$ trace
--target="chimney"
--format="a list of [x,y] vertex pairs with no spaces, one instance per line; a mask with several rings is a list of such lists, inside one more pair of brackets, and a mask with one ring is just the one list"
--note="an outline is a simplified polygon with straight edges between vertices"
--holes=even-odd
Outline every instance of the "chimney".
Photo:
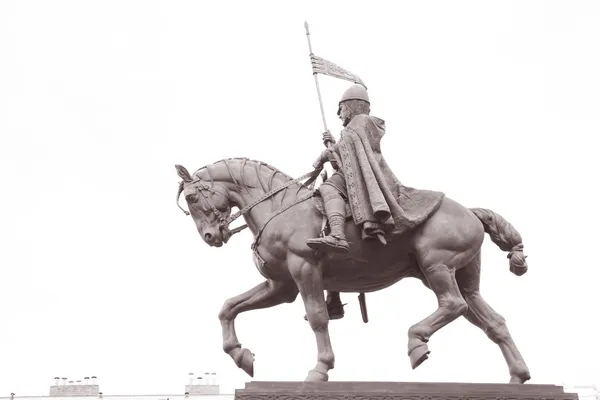
[[213,372],[211,377],[211,381],[212,385],[217,385],[217,379],[216,374],[217,373]]
[[84,383],[85,385],[89,385],[89,377],[85,377],[84,379]]
[[62,377],[63,386],[65,386],[67,382],[67,378],[66,377]]
[[76,383],[77,385],[81,385],[82,381],[81,380],[77,380]]
[[10,399],[13,400],[15,395],[14,393],[10,393]]
[[208,372],[205,372],[204,375],[204,379],[203,381],[205,385],[210,385],[210,376]]
[[59,377],[55,377],[54,380],[54,385],[57,386],[59,385],[60,379]]
[[203,384],[202,377],[198,377],[196,378],[197,380],[196,385],[201,385]]
[[96,385],[96,381],[97,377],[96,376],[92,376],[91,379],[91,383],[92,385]]
[[103,398],[103,393],[101,392],[98,393],[98,398]]
[[188,375],[188,377],[189,385],[193,385],[194,381],[194,373],[192,372],[191,371]]
[[74,384],[74,381],[70,380],[71,381],[68,381],[69,386],[70,385]]

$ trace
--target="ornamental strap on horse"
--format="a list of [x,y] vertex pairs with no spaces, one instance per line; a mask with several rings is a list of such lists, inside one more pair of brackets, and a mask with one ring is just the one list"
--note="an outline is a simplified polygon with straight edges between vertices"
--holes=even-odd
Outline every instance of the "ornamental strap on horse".
[[[249,211],[254,207],[264,201],[286,188],[307,178],[309,178],[303,185],[310,188],[323,168],[317,168],[310,172],[287,182],[283,185],[272,190],[247,205],[234,214],[231,215],[227,218],[223,217],[222,213],[214,206],[205,192],[210,191],[210,187],[200,179],[198,179],[188,182],[182,181],[180,182],[176,200],[178,207],[187,215],[191,214],[182,208],[179,203],[180,194],[183,192],[184,186],[189,185],[196,184],[196,189],[201,193],[219,221],[222,229],[227,229],[230,237],[246,228],[246,224],[229,231],[228,226],[235,220]],[[254,244],[256,243],[262,232],[270,220],[284,211],[297,204],[313,196],[311,191],[308,196],[304,196],[293,203],[280,210],[270,217],[259,230],[256,236]]]

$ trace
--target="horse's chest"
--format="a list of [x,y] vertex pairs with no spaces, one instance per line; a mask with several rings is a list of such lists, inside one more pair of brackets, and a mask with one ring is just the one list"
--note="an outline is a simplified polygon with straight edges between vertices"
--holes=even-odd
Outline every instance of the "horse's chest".
[[280,279],[288,275],[281,267],[281,262],[275,257],[266,249],[258,245],[258,248],[254,248],[252,252],[253,260],[256,267],[260,274],[267,279],[276,280]]

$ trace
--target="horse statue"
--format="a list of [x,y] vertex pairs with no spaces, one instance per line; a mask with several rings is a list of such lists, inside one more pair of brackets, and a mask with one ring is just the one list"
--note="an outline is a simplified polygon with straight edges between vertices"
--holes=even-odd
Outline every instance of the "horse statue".
[[[255,237],[252,246],[254,264],[266,281],[235,297],[225,300],[218,316],[222,326],[224,350],[242,370],[253,377],[254,353],[241,346],[235,331],[235,318],[240,313],[294,302],[299,293],[304,303],[307,319],[317,341],[317,364],[308,374],[305,381],[327,381],[335,359],[328,328],[329,321],[323,290],[342,292],[367,293],[384,289],[408,277],[417,278],[437,296],[439,306],[432,314],[408,329],[408,354],[413,370],[429,357],[428,341],[435,332],[462,316],[485,332],[490,339],[499,346],[507,364],[511,383],[524,383],[530,379],[530,372],[510,334],[504,318],[487,304],[480,292],[481,247],[486,233],[501,250],[508,252],[510,272],[522,276],[527,269],[521,236],[511,224],[495,212],[481,208],[467,208],[444,195],[438,207],[415,228],[383,245],[377,241],[362,240],[360,231],[349,217],[346,221],[347,238],[351,244],[349,252],[343,255],[319,253],[307,246],[306,240],[321,235],[326,227],[326,220],[312,186],[321,169],[317,169],[296,179],[265,163],[244,158],[233,158],[215,162],[191,174],[183,166],[175,165],[180,179],[177,204],[186,214],[191,216],[202,239],[210,246],[221,247],[237,232],[248,227]],[[247,224],[233,230],[227,226],[241,215]],[[183,192],[189,212],[178,204]],[[232,215],[232,207],[237,207],[239,211]]]

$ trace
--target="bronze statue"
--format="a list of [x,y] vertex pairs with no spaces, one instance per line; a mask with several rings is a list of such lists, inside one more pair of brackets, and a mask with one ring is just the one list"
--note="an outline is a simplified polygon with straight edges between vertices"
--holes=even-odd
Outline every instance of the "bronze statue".
[[[485,232],[501,250],[508,252],[510,271],[519,277],[527,271],[521,236],[513,226],[497,213],[484,208],[467,208],[440,192],[411,188],[400,183],[382,156],[380,142],[385,132],[385,121],[370,115],[370,100],[365,86],[358,76],[331,62],[313,54],[308,26],[305,24],[312,66],[324,124],[323,142],[327,148],[313,165],[314,170],[296,179],[263,162],[240,158],[222,160],[202,168],[191,174],[182,165],[175,166],[181,180],[177,198],[183,193],[191,216],[202,239],[211,246],[221,247],[237,232],[248,227],[254,235],[252,250],[255,265],[266,281],[244,293],[225,301],[219,315],[223,333],[223,349],[248,375],[253,376],[254,355],[237,340],[234,324],[236,316],[242,312],[271,307],[302,297],[308,322],[317,340],[317,364],[308,374],[305,381],[327,381],[335,360],[328,329],[329,320],[344,316],[339,292],[359,293],[363,321],[367,321],[364,293],[382,290],[407,277],[417,278],[437,296],[438,308],[429,316],[408,329],[408,356],[414,369],[429,357],[428,341],[435,332],[461,316],[480,328],[500,347],[506,361],[511,383],[523,383],[530,379],[530,373],[510,334],[504,319],[487,304],[479,292],[481,249]],[[344,126],[337,144],[327,127],[316,74],[322,74],[355,82],[341,97],[338,112]],[[337,171],[315,191],[313,185],[327,160]],[[242,215],[247,224],[230,231],[229,224]],[[235,206],[240,210],[232,215],[230,210]]]
[[[364,293],[382,290],[407,277],[417,278],[437,296],[439,307],[430,315],[408,329],[408,354],[413,368],[419,366],[430,354],[427,343],[435,332],[462,315],[480,328],[501,348],[509,370],[510,382],[523,383],[530,379],[530,373],[510,334],[504,319],[485,302],[479,290],[481,248],[486,231],[494,243],[508,253],[510,271],[519,276],[527,271],[521,236],[513,226],[497,213],[484,208],[467,208],[438,192],[414,189],[401,184],[392,174],[380,174],[376,165],[383,171],[387,166],[378,153],[383,121],[364,113],[353,117],[344,132],[357,126],[376,134],[369,137],[372,152],[364,151],[373,175],[368,175],[369,168],[364,168],[351,181],[347,175],[356,171],[345,162],[353,158],[342,155],[336,161],[346,180],[333,177],[324,186],[345,182],[348,201],[344,200],[344,213],[336,190],[332,204],[328,189],[312,190],[311,185],[321,171],[323,156],[312,171],[296,179],[263,162],[241,158],[222,160],[202,168],[191,174],[182,166],[175,166],[181,180],[177,200],[183,192],[191,216],[202,239],[211,246],[221,247],[236,232],[248,226],[254,236],[252,247],[255,265],[266,281],[244,293],[225,301],[219,315],[223,330],[223,348],[244,371],[253,376],[253,353],[240,346],[233,323],[239,313],[295,301],[299,293],[303,299],[308,320],[317,340],[317,364],[308,374],[306,381],[328,381],[328,371],[334,367],[334,356],[328,329],[329,319],[324,291]],[[230,231],[229,224],[242,215],[247,225]],[[326,215],[330,216],[329,233],[321,241],[319,237],[327,228]],[[339,114],[343,116],[352,108],[341,105]],[[363,137],[359,134],[348,142],[356,145]],[[345,152],[342,138],[338,144],[339,153]],[[370,195],[368,203],[359,193]],[[231,210],[235,205],[240,210],[232,215]],[[370,190],[378,187],[380,192]]]

